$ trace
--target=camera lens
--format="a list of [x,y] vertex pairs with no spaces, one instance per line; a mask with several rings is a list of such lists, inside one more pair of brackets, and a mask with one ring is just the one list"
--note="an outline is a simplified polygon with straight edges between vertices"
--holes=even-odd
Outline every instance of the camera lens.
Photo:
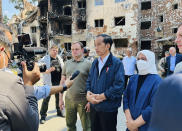
[[40,72],[45,72],[46,70],[47,69],[45,64],[39,64]]

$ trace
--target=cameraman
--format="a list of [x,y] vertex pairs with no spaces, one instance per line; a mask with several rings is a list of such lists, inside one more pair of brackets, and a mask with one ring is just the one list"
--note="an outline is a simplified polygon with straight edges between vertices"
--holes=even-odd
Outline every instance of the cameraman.
[[[72,83],[73,85],[73,80],[66,79],[68,80],[65,82],[65,86],[60,85],[54,86],[45,85],[41,86],[34,86],[34,94],[37,99],[38,100],[48,97],[50,95],[58,93],[64,89],[65,90],[70,87],[71,87]],[[0,71],[4,71],[12,74],[14,73],[8,68],[8,64],[10,59],[9,60],[10,56],[10,50],[9,50],[10,48],[8,44],[4,42],[0,41],[0,52],[1,50],[0,55],[1,56],[0,63]]]
[[[8,46],[6,49],[6,43],[1,41],[0,42],[0,68],[3,70],[0,70],[0,104],[0,113],[1,111],[0,120],[0,130],[7,131],[13,130],[14,131],[38,131],[39,120],[38,111],[37,99],[34,95],[34,90],[33,86],[40,78],[40,72],[38,67],[36,63],[35,66],[33,70],[32,71],[28,71],[24,62],[23,65],[23,75],[24,85],[20,78],[5,71],[8,64],[8,57],[6,56],[10,56],[10,55],[7,50],[8,50]],[[6,54],[4,53],[7,52]]]
[[[46,72],[44,73],[43,74],[43,84],[46,85],[51,86],[55,86],[60,84],[62,69],[63,65],[64,65],[63,61],[58,55],[58,46],[54,44],[50,47],[49,54],[43,57],[40,61],[40,63],[45,63],[47,68]],[[40,122],[42,124],[44,124],[47,115],[48,105],[50,98],[50,96],[49,96],[43,100],[40,112],[41,117]],[[59,93],[57,93],[56,95],[55,93],[56,102],[57,116],[59,116],[63,117],[63,115],[60,109],[59,104]]]

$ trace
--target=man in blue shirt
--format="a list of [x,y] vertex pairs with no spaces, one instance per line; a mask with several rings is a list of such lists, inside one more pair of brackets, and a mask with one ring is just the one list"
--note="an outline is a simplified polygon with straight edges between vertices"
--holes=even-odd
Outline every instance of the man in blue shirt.
[[166,59],[167,63],[167,74],[168,76],[172,74],[173,74],[176,64],[177,64],[182,61],[182,55],[177,53],[176,54],[176,49],[173,47],[172,46],[169,50],[170,56],[169,55]]
[[113,42],[111,37],[107,35],[103,34],[96,36],[95,44],[95,48],[96,52],[99,57],[98,59],[95,59],[90,70],[86,85],[87,89],[87,99],[91,104],[91,130],[94,131],[116,131],[117,119],[118,108],[120,107],[124,84],[124,70],[122,62],[117,58],[113,56],[111,52],[110,53],[111,47]]
[[136,63],[136,59],[133,55],[132,57],[132,49],[130,48],[128,48],[126,52],[127,56],[124,57],[122,61],[124,67],[125,75],[125,86],[123,87],[127,88],[126,87],[129,79],[133,74],[134,76]]

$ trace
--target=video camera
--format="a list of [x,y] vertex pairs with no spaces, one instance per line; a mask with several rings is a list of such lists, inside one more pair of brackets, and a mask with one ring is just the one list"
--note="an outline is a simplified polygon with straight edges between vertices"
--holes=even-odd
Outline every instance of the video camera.
[[[19,35],[18,38],[19,43],[15,44],[14,45],[14,53],[12,55],[14,60],[15,56],[17,56],[18,61],[17,63],[19,67],[21,67],[21,63],[22,61],[26,61],[27,68],[29,71],[33,70],[34,66],[34,64],[36,56],[37,55],[45,54],[47,50],[45,49],[47,48],[39,47],[31,47],[31,42],[29,34],[21,34],[23,35]],[[45,64],[41,64],[40,66],[39,64],[40,72],[45,72],[46,70],[46,66]]]

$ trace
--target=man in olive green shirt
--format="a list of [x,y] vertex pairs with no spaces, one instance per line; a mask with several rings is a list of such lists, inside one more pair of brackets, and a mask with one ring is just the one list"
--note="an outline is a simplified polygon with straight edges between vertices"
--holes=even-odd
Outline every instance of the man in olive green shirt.
[[[62,72],[61,84],[64,84],[64,81],[72,75],[75,71],[79,70],[80,72],[80,74],[74,79],[74,83],[73,84],[67,91],[65,99],[66,117],[66,122],[68,130],[69,131],[76,131],[77,112],[78,112],[81,120],[83,131],[89,131],[91,130],[90,123],[90,119],[89,115],[90,105],[87,101],[86,98],[86,81],[88,77],[89,71],[91,66],[91,62],[83,57],[83,44],[79,42],[75,42],[77,43],[73,43],[71,47],[72,55],[73,59],[67,61],[64,66]],[[63,106],[63,102],[62,95],[60,95],[60,106],[61,110]]]

